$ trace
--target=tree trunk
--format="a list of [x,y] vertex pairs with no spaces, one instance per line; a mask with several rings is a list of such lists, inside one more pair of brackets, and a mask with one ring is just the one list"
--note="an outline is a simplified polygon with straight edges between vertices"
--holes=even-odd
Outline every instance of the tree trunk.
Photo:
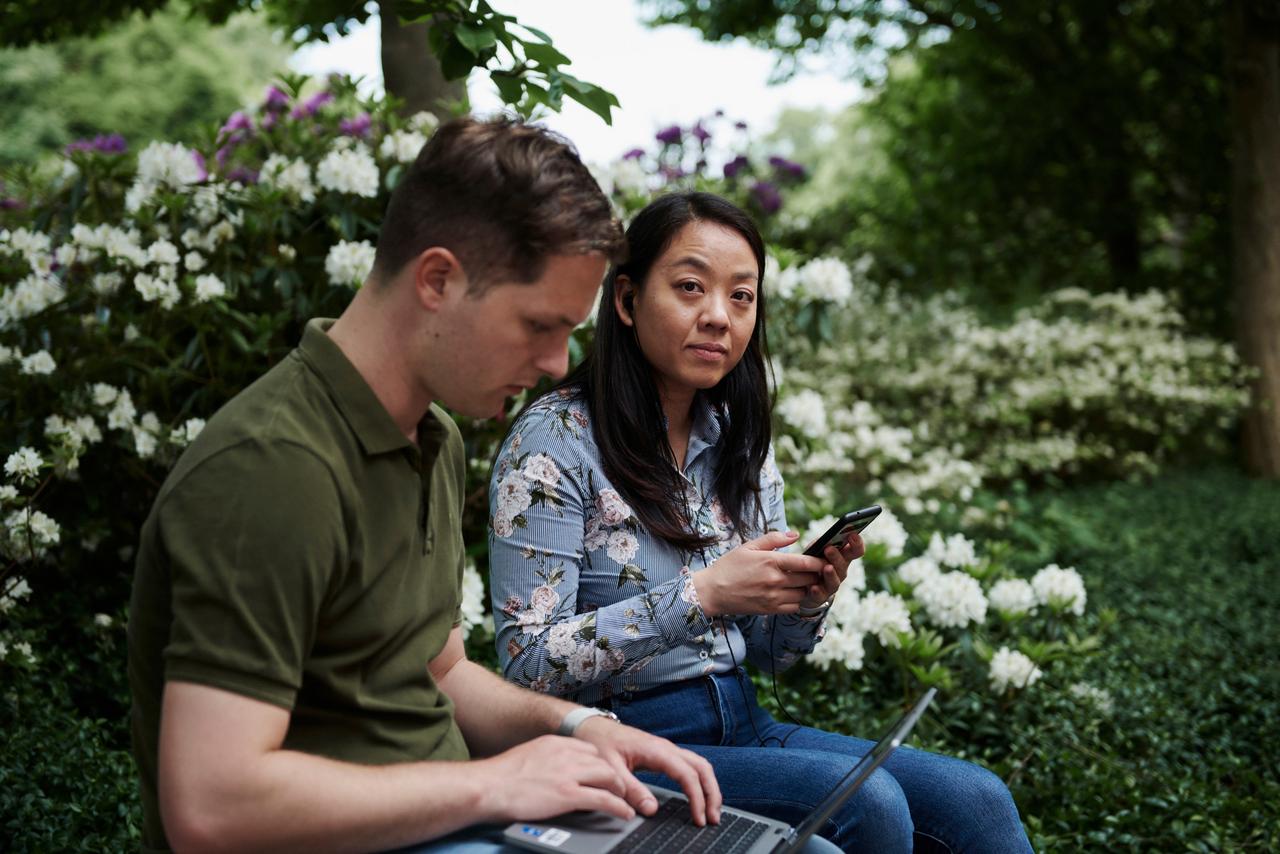
[[1230,9],[1228,55],[1232,100],[1233,165],[1232,198],[1233,269],[1239,342],[1243,359],[1261,371],[1253,385],[1254,403],[1245,418],[1243,436],[1246,467],[1255,475],[1280,479],[1280,8],[1269,0],[1234,0]]
[[402,99],[401,115],[407,116],[427,110],[444,121],[456,114],[451,105],[466,101],[465,80],[449,81],[445,80],[439,63],[431,52],[428,41],[429,24],[425,22],[403,25],[398,18],[396,0],[379,0],[381,28],[381,62],[386,93]]

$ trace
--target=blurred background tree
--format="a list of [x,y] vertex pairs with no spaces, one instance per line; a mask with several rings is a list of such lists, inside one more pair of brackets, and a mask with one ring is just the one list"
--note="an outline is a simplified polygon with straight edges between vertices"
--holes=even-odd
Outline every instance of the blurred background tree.
[[918,291],[963,288],[999,310],[1025,304],[1052,288],[1073,284],[1093,290],[1158,288],[1176,293],[1195,327],[1226,336],[1234,330],[1246,360],[1260,369],[1254,393],[1260,404],[1245,420],[1245,454],[1251,470],[1280,477],[1280,178],[1280,4],[1272,0],[1215,0],[1178,4],[1144,0],[1111,4],[1074,0],[1045,5],[976,0],[868,0],[859,3],[666,0],[643,0],[653,23],[690,25],[711,41],[741,37],[779,51],[778,74],[785,77],[813,56],[838,63],[876,87],[873,97],[841,119],[840,148],[862,126],[869,162],[836,161],[845,172],[838,181],[814,180],[826,197],[809,203],[803,230],[804,251],[872,252],[884,275]]
[[41,155],[61,151],[68,142],[101,134],[122,133],[137,150],[153,139],[195,139],[249,100],[258,97],[266,84],[284,70],[291,48],[273,37],[261,13],[237,13],[221,27],[189,16],[179,4],[148,17],[138,13],[98,37],[75,37],[49,44],[0,51],[0,122],[6,129],[0,140],[0,167],[37,160]]

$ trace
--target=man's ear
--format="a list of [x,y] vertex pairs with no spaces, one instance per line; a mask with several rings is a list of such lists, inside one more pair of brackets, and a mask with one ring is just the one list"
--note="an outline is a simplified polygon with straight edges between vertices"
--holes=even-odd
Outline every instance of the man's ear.
[[615,310],[623,324],[630,326],[634,326],[633,310],[636,287],[626,275],[619,275],[616,279],[613,293]]
[[447,295],[453,296],[455,290],[459,293],[465,292],[469,286],[466,275],[459,260],[450,250],[438,246],[425,249],[413,262],[413,284],[415,293],[420,304],[429,311],[437,311],[443,304]]

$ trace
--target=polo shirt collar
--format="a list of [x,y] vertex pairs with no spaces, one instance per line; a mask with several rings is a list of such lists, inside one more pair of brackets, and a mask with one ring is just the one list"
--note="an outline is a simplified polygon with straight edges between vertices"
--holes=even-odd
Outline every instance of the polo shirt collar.
[[[327,386],[337,407],[358,439],[367,455],[375,455],[405,448],[417,450],[400,429],[364,379],[334,341],[328,336],[327,331],[334,324],[334,319],[316,318],[307,323],[298,350],[303,359]],[[429,410],[419,427],[419,436],[423,435],[423,425],[436,421]]]

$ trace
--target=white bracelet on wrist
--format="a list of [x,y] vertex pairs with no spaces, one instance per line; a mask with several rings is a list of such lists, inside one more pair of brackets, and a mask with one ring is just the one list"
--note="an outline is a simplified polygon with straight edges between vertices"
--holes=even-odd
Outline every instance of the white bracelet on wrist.
[[563,719],[557,731],[558,736],[572,737],[580,726],[587,720],[593,717],[602,716],[619,722],[617,714],[597,708],[584,706],[571,710]]

